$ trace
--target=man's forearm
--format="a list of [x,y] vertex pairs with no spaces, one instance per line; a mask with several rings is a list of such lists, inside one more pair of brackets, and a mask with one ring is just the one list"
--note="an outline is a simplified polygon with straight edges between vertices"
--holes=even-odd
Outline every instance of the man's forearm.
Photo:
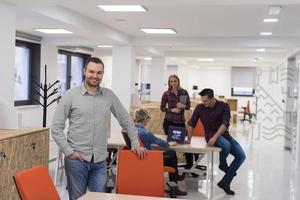
[[187,128],[188,132],[188,141],[191,141],[192,135],[194,128],[191,126],[189,124]]
[[215,135],[214,136],[214,137],[219,138],[227,129],[227,128],[223,123],[218,129]]

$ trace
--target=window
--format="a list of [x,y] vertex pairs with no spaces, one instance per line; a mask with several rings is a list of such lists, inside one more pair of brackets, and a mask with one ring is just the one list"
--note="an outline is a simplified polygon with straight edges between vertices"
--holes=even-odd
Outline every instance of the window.
[[231,77],[232,78],[231,83],[231,95],[234,96],[253,96],[255,91],[254,88],[255,88],[256,72],[256,68],[254,67],[232,67],[231,72],[232,72]]
[[34,86],[33,81],[40,82],[40,44],[16,40],[15,55],[15,67],[14,81],[15,85],[14,90],[14,94],[15,106],[29,105],[38,104],[32,99],[39,99],[38,95],[34,92],[33,88]]
[[69,52],[64,50],[59,50],[58,53],[57,61],[58,65],[58,80],[60,81],[59,88],[61,94],[63,94],[66,90],[77,86],[81,84],[84,78],[83,75],[83,71],[84,65],[87,59],[91,57],[92,56],[86,54]]

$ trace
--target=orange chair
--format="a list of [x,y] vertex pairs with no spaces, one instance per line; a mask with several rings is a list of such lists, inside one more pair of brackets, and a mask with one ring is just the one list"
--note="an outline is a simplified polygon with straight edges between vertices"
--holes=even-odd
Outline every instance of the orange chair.
[[[124,130],[121,131],[121,132],[127,146],[126,145],[126,149],[131,149],[131,142],[127,132]],[[175,169],[173,167],[165,166],[164,167],[164,172],[173,173],[175,173]],[[138,140],[141,147],[144,147],[144,145],[139,137],[138,136]]]
[[47,169],[43,166],[39,166],[19,172],[14,176],[15,183],[21,199],[24,200],[60,200],[59,194],[58,194],[49,174]]
[[205,132],[204,127],[200,119],[199,119],[193,131],[192,135],[194,136],[198,136],[203,137],[205,136]]
[[[118,161],[116,183],[116,193],[123,194],[140,195],[145,196],[164,197],[164,178],[163,155],[163,151],[149,150],[146,157],[143,159],[139,159],[135,153],[130,150],[120,150],[119,152]],[[175,185],[169,183],[167,184],[170,188],[171,192],[171,197],[176,197],[175,190],[179,188]]]
[[[243,114],[243,119],[241,119],[241,122],[248,121],[251,123],[252,122],[251,118],[252,120],[252,116],[255,116],[255,114],[250,112],[250,102],[248,99],[246,107],[242,107],[243,109],[243,111],[239,111],[240,114]],[[245,117],[248,116],[248,119]]]

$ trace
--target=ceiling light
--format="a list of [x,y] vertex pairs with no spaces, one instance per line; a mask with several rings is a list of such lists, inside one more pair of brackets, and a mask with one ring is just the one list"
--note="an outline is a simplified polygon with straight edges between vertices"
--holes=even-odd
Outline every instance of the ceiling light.
[[281,10],[281,6],[270,6],[268,12],[269,15],[279,15],[279,14]]
[[215,60],[212,58],[199,58],[196,60],[203,62],[211,62]]
[[146,8],[140,5],[98,5],[98,7],[105,11],[110,12],[143,12],[147,11]]
[[72,34],[72,32],[64,29],[50,28],[35,28],[37,29],[33,29],[36,31],[48,34]]
[[99,45],[96,47],[103,48],[112,48],[112,46],[110,45]]
[[153,60],[152,59],[152,57],[144,57],[144,60],[149,61]]
[[263,20],[263,21],[267,23],[278,22],[278,19],[276,18],[267,18]]
[[168,28],[141,28],[142,31],[148,34],[176,34],[176,31],[174,29]]
[[265,36],[273,35],[272,34],[272,32],[261,32],[260,35]]
[[260,48],[255,50],[258,52],[265,52],[265,49],[264,48]]

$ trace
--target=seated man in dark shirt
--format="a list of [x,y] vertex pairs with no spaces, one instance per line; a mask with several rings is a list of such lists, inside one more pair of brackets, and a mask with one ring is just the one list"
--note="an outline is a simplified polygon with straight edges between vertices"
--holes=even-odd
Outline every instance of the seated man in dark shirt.
[[[246,158],[245,154],[239,143],[229,134],[228,130],[230,119],[230,109],[228,104],[221,101],[217,101],[214,97],[214,93],[212,89],[207,88],[200,92],[202,104],[197,105],[189,122],[188,123],[188,143],[191,143],[192,134],[194,127],[200,118],[202,122],[205,130],[205,138],[208,145],[220,147],[222,149],[220,153],[220,163],[219,168],[226,173],[225,174],[221,181],[217,185],[224,190],[227,194],[234,195],[235,193],[230,189],[230,185],[238,169]],[[234,159],[229,166],[227,162],[227,158],[229,154],[233,154]]]
[[[176,145],[176,142],[169,142],[169,143],[153,135],[149,130],[145,129],[145,127],[149,121],[150,117],[148,110],[143,108],[142,108],[135,110],[135,120],[136,124],[135,125],[137,129],[138,133],[138,135],[141,141],[146,149],[151,150],[151,145],[154,144],[158,145],[159,147],[163,148],[164,152],[163,155],[164,161],[164,165],[167,166],[171,167],[175,169],[175,173],[169,173],[169,177],[170,181],[172,181],[176,182],[184,179],[184,176],[179,176],[177,166],[178,162],[176,152],[173,150],[167,148],[171,145]],[[181,191],[179,188],[176,192],[177,195],[183,195],[181,196],[187,195],[187,192]]]

